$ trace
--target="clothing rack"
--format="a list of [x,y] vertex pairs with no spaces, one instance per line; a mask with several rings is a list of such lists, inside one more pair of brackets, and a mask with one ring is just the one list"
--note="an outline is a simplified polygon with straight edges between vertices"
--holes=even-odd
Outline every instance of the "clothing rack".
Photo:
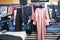
[[19,6],[21,4],[0,4],[0,6],[11,6],[9,5],[14,6]]

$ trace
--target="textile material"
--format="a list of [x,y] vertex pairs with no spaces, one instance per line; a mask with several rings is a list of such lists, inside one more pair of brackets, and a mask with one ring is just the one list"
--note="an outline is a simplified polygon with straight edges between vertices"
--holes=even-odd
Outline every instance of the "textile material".
[[52,7],[52,18],[56,19],[56,17],[55,6],[54,5],[50,6]]
[[[35,25],[36,23],[37,25],[38,36],[38,40],[45,40],[46,27],[46,25],[49,25],[49,21],[50,21],[48,13],[48,10],[47,12],[45,8],[37,8],[35,11],[34,17],[35,16],[33,20]],[[33,16],[32,15],[32,17],[33,17]]]
[[22,17],[22,8],[18,8],[17,11],[16,17],[16,21],[15,30],[17,31],[21,31],[22,29],[22,22],[23,24]]
[[28,19],[28,17],[32,15],[32,7],[30,6],[26,6],[28,7],[23,7],[23,20],[24,24],[27,24],[28,22],[29,17]]
[[2,26],[2,30],[6,30],[9,31],[9,28],[7,22],[4,22]]
[[15,31],[15,27],[13,23],[13,20],[10,20],[8,21],[9,31]]
[[24,31],[28,30],[32,30],[32,20],[29,24],[25,24],[23,25],[23,29]]
[[60,20],[60,5],[58,5],[57,8],[57,14],[56,15],[59,20]]
[[2,29],[2,23],[0,19],[0,32]]
[[15,26],[16,18],[17,10],[14,10],[14,24]]
[[32,22],[31,20],[28,24],[24,24],[23,27],[23,31],[26,31],[27,34],[31,34],[32,32]]
[[4,16],[6,17],[2,17],[1,20],[1,21],[5,21],[11,19],[7,17],[9,16]]
[[48,7],[53,11],[49,14],[51,14],[50,19],[51,17],[52,15],[52,19],[56,19],[56,14],[55,9],[55,5],[48,5]]
[[8,14],[6,15],[10,15],[14,13],[13,12],[14,7],[12,6],[11,5],[8,9]]
[[7,6],[1,6],[0,9],[0,17],[4,17],[7,16]]
[[19,37],[11,35],[6,34],[2,34],[1,36],[0,34],[0,40],[24,40],[20,37]]
[[33,6],[32,9],[32,16],[33,24],[36,25],[36,17],[35,12]]

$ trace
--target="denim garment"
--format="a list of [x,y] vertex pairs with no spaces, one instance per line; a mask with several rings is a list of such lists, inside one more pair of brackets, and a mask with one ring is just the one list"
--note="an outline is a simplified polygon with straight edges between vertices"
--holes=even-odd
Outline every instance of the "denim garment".
[[0,32],[2,29],[2,23],[0,19]]
[[52,13],[50,14],[52,14],[52,18],[55,19],[56,19],[56,14],[55,9],[55,5],[48,5],[49,8],[52,9]]
[[14,31],[15,29],[13,22],[13,20],[9,20],[11,21],[8,21],[9,31]]
[[30,6],[26,6],[28,7],[23,7],[23,20],[24,24],[27,24],[29,18],[27,17],[30,16],[32,13],[32,7]]

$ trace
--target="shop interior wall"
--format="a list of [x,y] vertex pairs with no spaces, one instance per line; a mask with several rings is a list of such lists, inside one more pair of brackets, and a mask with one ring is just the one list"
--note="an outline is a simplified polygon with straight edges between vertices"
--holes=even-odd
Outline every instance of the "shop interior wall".
[[[0,4],[19,4],[19,0],[0,0]],[[49,0],[49,2],[58,2],[60,0]],[[27,0],[29,4],[30,2],[31,4],[31,0]]]
[[[19,0],[0,0],[0,4],[21,4],[19,2],[21,1]],[[31,0],[27,0],[28,3],[31,3]]]
[[0,0],[0,4],[19,4],[19,0]]

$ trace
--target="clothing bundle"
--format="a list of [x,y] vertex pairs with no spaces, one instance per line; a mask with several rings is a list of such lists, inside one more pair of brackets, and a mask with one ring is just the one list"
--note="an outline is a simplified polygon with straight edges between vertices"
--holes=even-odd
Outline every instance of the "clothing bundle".
[[7,23],[10,21],[8,20],[12,21],[11,20],[13,20],[13,16],[11,19],[10,18],[9,16],[12,16],[13,13],[13,6],[0,6],[0,22],[1,20],[0,24],[3,24],[1,25],[0,26],[2,31],[3,30],[9,30],[9,29],[8,25],[11,25]]
[[[45,33],[46,33],[46,25],[49,25],[49,21],[50,21],[48,12],[46,8],[44,8],[42,6],[40,7],[39,6],[34,6],[34,7],[33,6],[23,6],[21,10],[22,10],[22,14],[21,14],[21,12],[20,12],[20,15],[22,15],[22,19],[23,21],[21,22],[21,25],[23,25],[23,30],[26,30],[26,29],[29,30],[30,27],[32,27],[31,24],[37,25],[37,32],[38,32],[38,40],[45,40]],[[32,23],[30,23],[32,19],[33,21]],[[15,26],[18,27],[18,28],[22,26]],[[16,25],[16,22],[15,22],[15,25]],[[18,21],[20,21],[19,19]],[[29,22],[30,19],[30,22]],[[35,9],[34,8],[35,7]],[[17,15],[15,17],[17,16]],[[16,20],[15,21],[16,21]],[[20,24],[19,25],[20,25]],[[29,24],[30,24],[30,25]]]
[[[32,23],[31,22],[33,22],[31,21],[31,15],[32,15],[32,7],[31,6],[25,6],[25,7],[22,6],[21,8],[20,6],[14,7],[14,6],[9,6],[9,7],[7,7],[6,11],[7,12],[6,15],[4,17],[1,17],[1,20],[0,21],[1,21],[1,24],[5,24],[0,26],[2,26],[2,30],[10,30],[11,31],[15,30],[15,31],[22,31],[23,30],[23,31],[30,30],[32,29]],[[5,25],[6,23],[7,25]],[[30,26],[28,26],[29,24]],[[25,25],[27,25],[25,26]],[[3,8],[2,8],[3,9]],[[2,14],[2,13],[1,13]],[[27,27],[26,26],[27,26]]]
[[19,7],[14,10],[14,19],[15,31],[29,31],[26,33],[31,33],[32,29],[32,22],[31,18],[32,12],[32,7],[30,6],[21,6],[23,7]]

